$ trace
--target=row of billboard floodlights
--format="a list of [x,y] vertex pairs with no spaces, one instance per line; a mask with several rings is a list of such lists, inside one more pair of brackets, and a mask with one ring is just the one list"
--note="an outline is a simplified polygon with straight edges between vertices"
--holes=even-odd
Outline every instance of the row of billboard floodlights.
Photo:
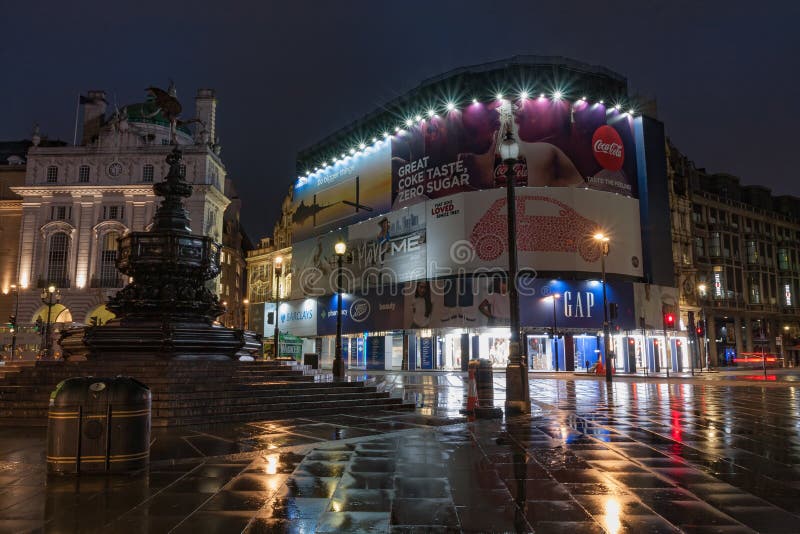
[[[381,135],[372,137],[368,147],[366,141],[362,141],[337,157],[333,157],[331,161],[323,161],[312,170],[306,170],[306,174],[298,179],[298,185],[304,184],[310,176],[337,163],[358,155],[362,152],[386,139],[390,138],[393,134],[388,131],[383,131]],[[394,134],[402,134],[404,129],[425,121],[426,117],[421,114],[417,114],[407,118],[403,124],[395,127]],[[556,90],[549,96],[552,101],[560,101],[565,99],[563,92]],[[457,110],[457,105],[449,100],[445,105],[446,112],[452,112]],[[528,91],[522,91],[518,96],[519,101],[529,100],[532,96]],[[426,113],[427,118],[432,119],[438,116],[437,109],[429,108]],[[623,107],[621,103],[615,103],[608,112],[614,111],[622,112]],[[586,96],[583,96],[572,104],[582,103],[589,103]],[[501,93],[497,93],[495,99],[501,101],[506,97]],[[631,107],[625,114],[633,116],[636,111]],[[540,93],[537,99],[547,99],[546,93]],[[479,99],[473,98],[472,105],[480,104]],[[605,101],[601,99],[593,105],[604,105]]]

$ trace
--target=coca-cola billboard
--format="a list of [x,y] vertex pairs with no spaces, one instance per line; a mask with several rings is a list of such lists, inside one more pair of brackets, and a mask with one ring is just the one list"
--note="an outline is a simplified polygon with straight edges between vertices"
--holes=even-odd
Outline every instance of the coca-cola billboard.
[[[633,117],[611,107],[579,101],[533,98],[524,100],[496,100],[490,103],[478,103],[434,117],[421,119],[392,138],[392,208],[397,209],[423,200],[443,197],[456,193],[505,186],[509,175],[513,176],[517,186],[562,186],[585,187],[637,197]],[[514,142],[520,154],[510,168],[502,158],[500,144]]]
[[[340,154],[327,160],[325,168],[299,180],[295,185],[290,213],[293,224],[293,240],[297,242],[397,209],[430,199],[442,198],[456,193],[505,187],[509,175],[514,177],[516,185],[532,187],[586,187],[638,198],[633,117],[611,107],[579,101],[534,98],[525,100],[497,100],[487,103],[476,103],[431,117],[425,116],[360,152]],[[510,168],[500,155],[500,144],[512,141],[520,153]]]

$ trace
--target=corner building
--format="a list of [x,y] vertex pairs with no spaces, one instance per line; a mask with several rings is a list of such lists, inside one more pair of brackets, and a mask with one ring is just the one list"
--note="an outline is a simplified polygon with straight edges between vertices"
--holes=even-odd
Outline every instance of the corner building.
[[[24,183],[10,188],[21,200],[21,218],[16,271],[13,276],[19,288],[19,323],[30,326],[39,318],[46,322],[48,309],[40,299],[40,289],[53,285],[59,289],[62,300],[51,309],[50,320],[57,325],[52,331],[55,339],[60,328],[75,323],[83,324],[102,323],[114,316],[104,307],[107,299],[129,281],[116,269],[117,239],[130,231],[143,231],[150,225],[158,200],[153,191],[153,182],[161,180],[167,171],[166,156],[170,149],[170,124],[151,99],[110,112],[105,91],[89,91],[81,100],[82,130],[75,146],[46,144],[36,132],[27,151]],[[186,202],[193,232],[211,236],[222,242],[226,230],[241,232],[237,224],[223,226],[223,218],[231,201],[226,195],[226,172],[215,133],[217,100],[213,89],[199,89],[195,98],[194,127],[177,126],[176,140],[182,151],[185,177],[193,186],[193,194]],[[233,287],[220,299],[233,301],[229,291],[244,291],[242,254],[235,239],[227,251],[240,259],[224,263],[222,280]],[[216,281],[213,289],[219,294],[222,282]],[[24,357],[35,357],[32,345]],[[230,214],[231,219],[238,222],[238,214]],[[236,268],[242,280],[237,283]]]
[[727,174],[711,174],[699,168],[669,142],[667,148],[676,280],[680,289],[681,320],[713,366],[760,365],[765,357],[770,364],[779,362],[786,366],[800,365],[800,303],[800,198],[788,195],[774,196],[765,186],[740,184],[740,178]]
[[[521,57],[462,69],[435,78],[298,154],[298,176],[291,195],[292,260],[290,301],[280,303],[279,329],[303,339],[303,351],[321,353],[322,366],[331,366],[336,328],[337,242],[347,243],[344,265],[343,326],[345,359],[350,369],[465,369],[470,358],[489,358],[497,368],[507,364],[510,314],[506,275],[509,245],[517,249],[521,276],[520,313],[526,353],[531,370],[580,370],[592,367],[603,354],[603,289],[600,266],[605,263],[616,369],[621,370],[683,370],[699,364],[699,355],[684,331],[663,331],[664,311],[677,312],[663,125],[627,94],[626,79],[606,69],[561,58]],[[507,240],[506,183],[515,179],[518,223],[513,243]],[[520,152],[511,165],[500,156],[500,145],[513,142]],[[599,231],[610,237],[610,253],[603,259],[600,244],[593,236]]]

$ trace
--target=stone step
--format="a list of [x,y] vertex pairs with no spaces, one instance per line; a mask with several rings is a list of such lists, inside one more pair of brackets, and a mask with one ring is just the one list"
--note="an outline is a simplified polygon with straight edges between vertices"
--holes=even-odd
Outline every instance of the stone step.
[[[277,420],[305,416],[334,415],[342,413],[342,407],[325,407],[325,408],[289,410],[285,410],[278,413],[272,411],[258,412],[251,413],[235,420],[239,422]],[[214,416],[210,417],[189,417],[158,419],[152,420],[152,426],[156,427],[167,426],[183,426],[211,424],[230,422],[230,419],[224,416]],[[351,406],[347,408],[347,413],[362,413],[366,412],[373,413],[377,411],[412,411],[416,408],[413,404],[394,402],[381,402],[362,406]]]
[[[257,375],[249,377],[215,376],[210,377],[194,375],[169,376],[161,375],[144,375],[131,373],[124,376],[131,376],[151,387],[161,383],[197,383],[198,378],[202,378],[203,382],[209,384],[235,382],[260,382],[295,381],[312,382],[316,380],[315,376],[305,375],[297,373],[279,373],[267,375]],[[113,377],[118,375],[108,373],[96,374],[71,374],[57,375],[47,374],[30,376],[26,375],[17,375],[4,379],[0,384],[21,386],[30,385],[52,384],[54,386],[66,379],[77,376]]]
[[[235,413],[237,415],[258,411],[271,411],[280,412],[285,410],[306,408],[323,407],[330,405],[335,405],[343,407],[376,401],[391,400],[392,398],[386,393],[375,392],[360,394],[346,394],[322,396],[312,395],[294,397],[287,399],[276,398],[261,402],[233,403],[216,403],[212,405],[197,402],[185,403],[160,403],[152,407],[154,417],[162,417],[167,413],[175,413],[182,414],[189,413],[194,411],[210,415]],[[401,402],[400,398],[392,402]]]
[[[217,404],[234,404],[241,405],[255,403],[270,403],[290,397],[302,400],[312,396],[323,400],[327,397],[344,396],[355,398],[377,394],[386,395],[386,393],[377,391],[376,387],[367,387],[351,388],[312,388],[300,390],[275,389],[263,390],[244,390],[220,395],[215,392],[202,392],[188,395],[169,393],[155,394],[152,399],[152,406],[177,406],[203,404],[213,401]],[[45,407],[49,405],[49,394],[40,393],[20,395],[13,398],[0,398],[0,409]]]
[[121,375],[134,377],[150,387],[153,395],[153,426],[218,423],[242,421],[279,419],[307,415],[390,409],[414,409],[414,405],[404,404],[400,398],[393,398],[369,381],[335,381],[330,373],[290,362],[187,362],[138,360],[114,362],[42,362],[0,375],[0,426],[46,426],[50,394],[63,379],[80,376],[111,377]]
[[[202,383],[184,384],[158,384],[150,389],[154,398],[171,395],[182,395],[208,398],[217,395],[250,395],[262,392],[285,391],[287,395],[302,390],[364,388],[365,384],[361,382],[316,382],[280,381],[255,384],[241,383],[224,383],[211,385]],[[42,384],[38,385],[0,385],[0,401],[34,397],[39,399],[46,400],[55,388],[56,384]]]
[[[265,419],[284,419],[290,414],[314,415],[321,413],[320,410],[331,410],[323,413],[350,413],[355,410],[389,406],[413,410],[415,405],[405,403],[399,398],[393,398],[385,395],[381,397],[374,397],[325,401],[319,400],[302,401],[298,402],[294,401],[281,404],[271,404],[266,410],[264,405],[253,405],[241,407],[231,410],[224,406],[212,407],[204,405],[193,408],[161,408],[152,410],[152,422],[154,426],[161,426],[156,421],[171,420],[194,420],[194,422],[180,423],[178,424],[195,424],[217,422],[236,422]],[[15,422],[30,419],[39,419],[41,424],[33,426],[47,426],[48,411],[45,407],[16,409],[12,412],[0,408],[0,426],[14,426]]]
[[[212,387],[208,384],[197,383],[193,384],[171,384],[166,386],[151,389],[153,399],[168,398],[177,396],[189,398],[202,398],[207,399],[225,396],[243,397],[265,395],[293,395],[299,392],[308,391],[342,391],[350,389],[364,391],[375,391],[375,386],[366,386],[361,382],[271,382],[260,384],[218,384]],[[0,402],[31,399],[47,402],[50,397],[50,393],[55,389],[55,385],[37,385],[35,386],[0,386]]]

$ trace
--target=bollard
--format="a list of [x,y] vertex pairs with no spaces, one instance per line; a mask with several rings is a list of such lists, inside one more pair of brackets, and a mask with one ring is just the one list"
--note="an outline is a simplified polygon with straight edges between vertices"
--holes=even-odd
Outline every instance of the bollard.
[[478,405],[475,410],[476,417],[483,418],[491,418],[502,417],[502,410],[494,407],[493,378],[493,372],[492,365],[490,360],[481,358],[475,362],[474,360],[470,362],[470,368],[473,368],[473,363],[476,363],[475,368],[475,377],[478,401]]

